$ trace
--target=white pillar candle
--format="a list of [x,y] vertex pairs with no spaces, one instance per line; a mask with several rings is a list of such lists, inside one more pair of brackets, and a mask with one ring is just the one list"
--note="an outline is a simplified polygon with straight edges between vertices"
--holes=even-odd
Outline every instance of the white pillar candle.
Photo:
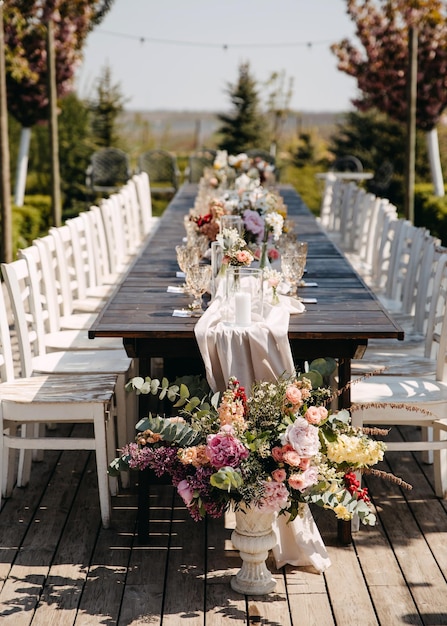
[[247,326],[251,324],[251,297],[250,293],[244,292],[239,292],[235,294],[235,324],[241,326]]

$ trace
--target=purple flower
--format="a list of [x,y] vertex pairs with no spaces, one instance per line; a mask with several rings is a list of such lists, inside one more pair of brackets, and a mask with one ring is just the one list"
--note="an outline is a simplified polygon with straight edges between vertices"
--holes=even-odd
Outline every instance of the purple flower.
[[264,221],[258,212],[250,209],[246,209],[243,214],[244,225],[246,230],[256,235],[259,240],[263,238],[264,232]]
[[228,466],[235,468],[240,464],[240,462],[248,457],[249,453],[241,441],[234,436],[232,427],[224,427],[217,434],[208,436],[206,452],[211,464],[218,469]]

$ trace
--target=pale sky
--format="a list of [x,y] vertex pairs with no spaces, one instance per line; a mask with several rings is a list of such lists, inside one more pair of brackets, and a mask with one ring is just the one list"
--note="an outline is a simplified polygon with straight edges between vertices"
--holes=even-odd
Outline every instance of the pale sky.
[[290,107],[297,111],[345,111],[353,108],[349,101],[356,96],[356,80],[336,69],[337,59],[329,50],[329,45],[346,37],[354,39],[355,26],[346,14],[346,0],[115,0],[107,17],[89,36],[84,51],[84,61],[77,75],[77,89],[82,98],[94,92],[94,83],[107,63],[111,68],[113,83],[118,83],[121,91],[128,99],[126,109],[133,110],[224,111],[231,107],[226,88],[237,81],[239,64],[249,62],[252,74],[260,87],[275,72],[284,71],[287,79],[293,78],[294,84]]

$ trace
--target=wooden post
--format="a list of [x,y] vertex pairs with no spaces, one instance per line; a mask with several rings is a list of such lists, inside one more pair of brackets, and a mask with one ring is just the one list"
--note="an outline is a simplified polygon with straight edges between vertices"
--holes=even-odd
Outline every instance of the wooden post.
[[414,195],[415,173],[416,121],[417,93],[417,64],[418,42],[418,29],[413,25],[409,30],[408,64],[407,87],[407,129],[405,179],[405,199],[404,206],[406,219],[414,223]]
[[0,0],[0,162],[1,172],[0,183],[1,227],[1,261],[8,263],[12,261],[12,225],[11,192],[10,163],[8,131],[7,97],[6,86],[6,79],[4,45],[3,14],[3,0]]
[[53,225],[57,227],[61,225],[61,204],[60,181],[59,156],[57,109],[56,67],[54,39],[54,29],[53,22],[50,20],[47,25],[47,44],[48,66],[48,82],[49,104],[49,123],[50,141],[52,200],[52,219]]

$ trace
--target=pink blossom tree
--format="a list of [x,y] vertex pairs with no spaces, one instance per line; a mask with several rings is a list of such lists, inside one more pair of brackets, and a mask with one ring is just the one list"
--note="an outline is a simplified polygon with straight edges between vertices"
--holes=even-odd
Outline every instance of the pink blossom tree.
[[60,98],[69,93],[73,86],[75,72],[82,59],[82,49],[87,36],[91,29],[101,21],[111,7],[113,0],[9,0],[5,5],[4,25],[5,33],[6,81],[8,110],[22,125],[21,143],[19,153],[18,173],[16,185],[16,205],[23,203],[24,184],[27,168],[30,133],[31,126],[48,119],[50,97],[48,85],[48,71],[47,25],[52,21],[54,33],[55,70],[57,97]]
[[416,127],[426,131],[430,162],[436,194],[444,195],[436,126],[447,104],[447,19],[445,2],[437,0],[347,0],[347,12],[356,25],[356,31],[361,47],[346,39],[330,47],[338,58],[338,69],[356,78],[360,94],[352,103],[362,111],[375,108],[404,123],[407,118],[408,99],[407,94],[407,78],[409,70],[409,29],[415,29],[418,35]]

